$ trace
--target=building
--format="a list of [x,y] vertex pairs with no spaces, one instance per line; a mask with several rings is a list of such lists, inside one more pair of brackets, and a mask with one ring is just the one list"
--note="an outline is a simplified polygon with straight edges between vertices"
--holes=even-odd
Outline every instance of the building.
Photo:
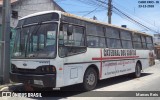
[[154,34],[154,37],[153,38],[155,46],[154,45],[155,48],[155,52],[157,60],[158,59],[160,59],[160,34]]
[[155,48],[156,59],[160,59],[160,45],[156,45]]
[[153,39],[155,44],[158,45],[160,45],[160,34],[154,34],[154,35]]
[[[30,14],[32,14],[38,12],[50,10],[54,10],[65,11],[53,0],[11,0],[11,14],[12,12],[11,19],[11,27],[16,27],[18,20],[18,19]],[[0,24],[2,24],[2,8],[3,0],[0,0]]]

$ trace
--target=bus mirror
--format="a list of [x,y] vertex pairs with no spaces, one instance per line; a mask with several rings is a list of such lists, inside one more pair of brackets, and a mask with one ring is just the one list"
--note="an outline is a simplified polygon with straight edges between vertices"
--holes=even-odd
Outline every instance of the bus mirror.
[[67,34],[68,36],[72,35],[73,31],[73,26],[71,25],[69,25],[67,30]]

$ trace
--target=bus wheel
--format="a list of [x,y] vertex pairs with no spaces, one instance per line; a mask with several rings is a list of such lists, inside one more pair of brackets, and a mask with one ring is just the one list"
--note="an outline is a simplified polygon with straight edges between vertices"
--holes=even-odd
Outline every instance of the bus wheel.
[[85,91],[88,91],[93,90],[96,86],[98,77],[97,79],[97,72],[94,70],[96,69],[90,68],[86,70],[83,81],[83,87]]
[[139,78],[141,75],[141,67],[140,63],[137,63],[135,69],[134,77],[135,76],[137,78]]

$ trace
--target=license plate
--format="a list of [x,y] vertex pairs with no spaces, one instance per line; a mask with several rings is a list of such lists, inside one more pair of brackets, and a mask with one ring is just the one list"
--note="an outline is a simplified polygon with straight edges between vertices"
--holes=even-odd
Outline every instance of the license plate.
[[34,80],[34,84],[39,85],[43,85],[43,81],[41,80]]

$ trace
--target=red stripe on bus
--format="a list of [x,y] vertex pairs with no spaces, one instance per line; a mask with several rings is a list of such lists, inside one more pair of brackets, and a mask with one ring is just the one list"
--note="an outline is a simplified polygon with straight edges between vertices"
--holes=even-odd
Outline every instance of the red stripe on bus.
[[115,56],[117,57],[105,57],[101,58],[103,57],[99,58],[92,58],[92,60],[101,60],[99,61],[104,60],[110,60],[117,59],[121,59],[125,58],[123,59],[132,58],[139,58],[139,56],[131,56],[119,57]]
[[[100,78],[102,78],[102,61],[101,59],[100,66]],[[101,58],[102,60],[102,49],[100,50]]]

